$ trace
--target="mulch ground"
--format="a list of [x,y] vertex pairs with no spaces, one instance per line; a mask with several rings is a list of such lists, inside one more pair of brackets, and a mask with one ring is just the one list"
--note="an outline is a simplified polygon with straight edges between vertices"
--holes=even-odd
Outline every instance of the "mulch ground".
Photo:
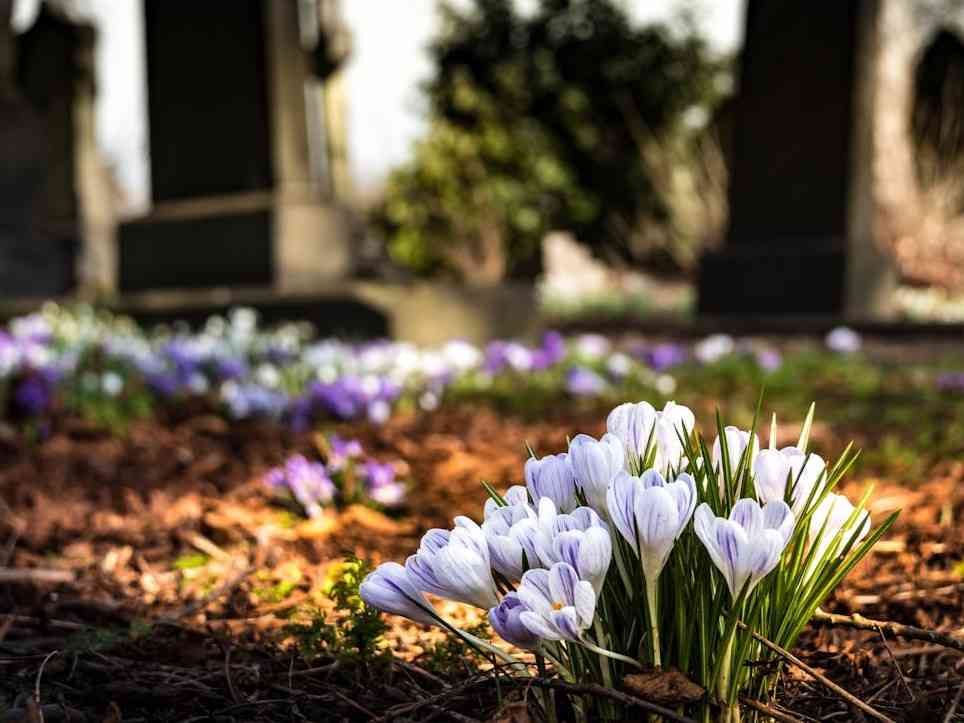
[[[429,527],[446,526],[458,511],[478,515],[484,496],[481,479],[500,487],[518,481],[526,454],[523,439],[542,452],[559,449],[574,432],[602,433],[605,415],[581,411],[535,423],[483,408],[462,407],[395,419],[377,430],[364,424],[336,426],[338,433],[359,438],[373,457],[401,462],[415,483],[406,512],[390,518],[358,506],[310,523],[284,515],[257,478],[294,452],[313,453],[312,434],[297,435],[270,425],[234,424],[206,415],[134,425],[125,437],[110,437],[75,421],[61,420],[44,443],[28,444],[8,434],[0,435],[0,704],[0,720],[150,721],[387,720],[526,720],[518,708],[497,713],[500,703],[526,696],[527,691],[497,691],[491,674],[427,672],[419,663],[441,636],[394,618],[387,639],[397,654],[397,663],[377,670],[327,659],[305,661],[284,641],[283,627],[308,606],[327,607],[320,590],[334,562],[350,552],[376,561],[406,557]],[[957,635],[964,633],[964,581],[956,568],[964,557],[964,461],[947,461],[920,480],[856,478],[844,488],[854,498],[869,480],[877,484],[871,511],[876,520],[898,507],[903,510],[897,526],[826,604],[827,611],[883,619]],[[795,651],[804,661],[894,720],[964,721],[964,654],[938,645],[838,626],[814,625]],[[774,705],[801,720],[863,720],[864,714],[800,671],[791,667]],[[472,623],[478,614],[448,605],[450,616]],[[820,430],[830,448],[841,430]]]

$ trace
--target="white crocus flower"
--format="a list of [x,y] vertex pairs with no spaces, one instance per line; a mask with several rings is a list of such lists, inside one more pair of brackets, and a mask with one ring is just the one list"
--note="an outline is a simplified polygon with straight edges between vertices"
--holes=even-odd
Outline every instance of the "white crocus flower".
[[[759,441],[757,435],[747,431],[741,430],[733,426],[726,426],[724,430],[728,455],[728,460],[730,471],[735,474],[745,451],[748,445],[752,444],[750,458],[752,462],[759,449]],[[722,486],[722,447],[721,440],[717,436],[712,449],[712,460],[714,468],[720,476]]]
[[[521,485],[513,485],[502,495],[503,499],[509,506],[522,505],[529,505],[529,500],[528,491],[526,487]],[[484,518],[488,519],[491,514],[504,507],[495,500],[491,498],[487,498],[484,505]]]
[[656,470],[648,470],[640,478],[621,473],[614,479],[608,494],[608,503],[612,522],[639,557],[645,579],[653,662],[656,667],[661,666],[661,656],[658,625],[658,579],[676,541],[691,518],[697,499],[695,481],[689,474],[681,474],[670,484]]
[[685,451],[682,439],[688,439],[692,434],[695,427],[695,416],[689,408],[670,400],[659,413],[656,429],[656,439],[659,451],[657,468],[662,470],[667,468],[680,469],[684,461]]
[[855,507],[844,495],[828,493],[814,511],[810,519],[808,534],[808,541],[812,549],[811,563],[807,577],[811,575],[816,567],[829,555],[833,557],[839,556],[845,546],[853,539],[854,546],[860,543],[870,531],[871,523],[868,511],[863,510],[855,516]]
[[581,642],[584,631],[592,624],[595,611],[596,595],[590,582],[580,579],[575,569],[566,562],[558,562],[549,570],[532,570],[526,573],[517,592],[519,600],[528,608],[519,615],[519,621],[532,635],[545,640]]
[[610,483],[617,473],[625,469],[625,454],[623,444],[613,433],[607,433],[599,440],[584,434],[577,435],[569,444],[569,460],[574,473],[577,486],[585,497],[588,503],[598,512],[603,515],[607,514],[606,495]]
[[456,528],[450,531],[437,529],[431,530],[424,535],[418,552],[407,559],[405,566],[419,590],[439,595],[444,598],[488,609],[498,604],[499,598],[491,570],[489,548],[485,533],[476,523],[465,517],[456,517]]
[[820,493],[820,487],[825,477],[826,464],[820,456],[815,454],[807,454],[795,447],[787,447],[780,450],[766,449],[757,454],[752,465],[755,489],[761,502],[786,501],[789,484],[790,490],[791,508],[796,516],[802,515],[809,500]]
[[664,566],[675,542],[691,518],[697,499],[694,479],[688,474],[681,474],[672,483],[667,483],[663,476],[655,470],[648,470],[640,477],[634,477],[624,472],[615,477],[608,494],[608,504],[613,524],[639,557],[648,582],[656,579]]
[[554,455],[547,455],[541,459],[530,458],[525,462],[524,472],[527,488],[533,501],[537,502],[545,497],[551,499],[558,510],[565,511],[572,510],[578,506],[575,477],[567,454],[561,453]]
[[611,411],[607,419],[607,431],[617,437],[624,445],[626,456],[629,460],[639,460],[645,457],[650,445],[655,442],[655,428],[658,417],[657,413],[653,406],[647,402],[625,403],[618,406]]
[[790,508],[781,500],[767,503],[762,509],[754,499],[744,498],[735,504],[728,518],[716,517],[707,503],[701,504],[694,516],[694,530],[723,576],[734,600],[744,591],[749,594],[764,577],[775,568],[793,532],[795,520]]
[[527,569],[538,566],[539,562],[536,540],[540,533],[536,520],[536,512],[527,504],[519,504],[499,507],[486,514],[486,518],[481,527],[487,540],[492,568],[510,580],[519,580]]
[[424,595],[418,588],[406,568],[395,562],[388,562],[381,565],[375,570],[367,575],[358,588],[360,596],[365,603],[381,610],[406,617],[414,621],[430,625],[437,625],[438,621],[432,616],[433,608]]

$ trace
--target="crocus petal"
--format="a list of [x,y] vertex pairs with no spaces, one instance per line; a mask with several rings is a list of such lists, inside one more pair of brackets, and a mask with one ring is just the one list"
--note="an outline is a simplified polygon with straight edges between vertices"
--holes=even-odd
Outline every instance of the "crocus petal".
[[611,520],[613,524],[623,537],[638,554],[638,542],[635,529],[635,506],[637,487],[637,479],[624,472],[620,472],[611,483],[607,495],[607,504]]
[[597,596],[591,584],[585,580],[581,580],[576,584],[574,605],[580,622],[583,628],[589,627],[592,623],[594,615]]
[[753,464],[754,483],[757,495],[761,502],[765,503],[771,501],[784,500],[790,467],[787,457],[779,450],[763,449],[757,454]]
[[679,523],[676,501],[664,487],[652,487],[642,490],[637,496],[635,513],[639,538],[639,556],[648,581],[652,582],[660,573],[671,550],[676,537]]
[[364,579],[359,587],[359,595],[365,603],[381,610],[406,617],[417,622],[432,625],[439,624],[429,612],[433,608],[413,583],[404,567],[394,561],[381,565]]
[[532,635],[545,640],[561,640],[562,637],[555,627],[548,622],[552,612],[550,608],[545,617],[530,610],[523,611],[518,618],[520,622]]
[[602,529],[593,527],[584,533],[579,548],[576,568],[581,579],[589,582],[597,594],[601,591],[610,565],[612,554],[612,542],[609,533]]
[[551,612],[550,621],[551,625],[557,630],[561,638],[575,642],[580,640],[582,631],[579,616],[574,606],[567,606]]
[[579,580],[578,574],[573,567],[563,561],[553,565],[549,572],[549,584],[551,600],[555,603],[561,603],[565,605],[575,605],[575,590]]

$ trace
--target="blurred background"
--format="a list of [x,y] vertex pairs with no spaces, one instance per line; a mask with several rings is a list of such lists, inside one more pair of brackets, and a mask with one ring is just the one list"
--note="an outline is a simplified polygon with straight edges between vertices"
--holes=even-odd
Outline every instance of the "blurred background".
[[49,298],[81,298],[147,319],[201,316],[237,304],[313,319],[325,330],[395,335],[419,341],[525,334],[542,322],[713,324],[719,319],[768,317],[770,326],[792,315],[794,328],[850,323],[964,321],[964,41],[964,3],[953,0],[855,0],[816,7],[804,0],[340,0],[208,0],[202,4],[136,0],[0,0],[0,296],[8,317]]

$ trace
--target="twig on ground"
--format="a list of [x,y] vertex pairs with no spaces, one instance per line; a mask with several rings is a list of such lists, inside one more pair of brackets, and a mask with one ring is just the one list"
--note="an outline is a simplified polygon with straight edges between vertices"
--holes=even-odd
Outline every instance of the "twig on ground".
[[847,615],[828,613],[818,608],[814,615],[813,620],[833,625],[844,626],[862,630],[885,632],[908,639],[925,641],[964,652],[964,639],[957,638],[937,632],[894,622],[869,619],[859,614]]
[[747,627],[743,622],[737,622],[740,628],[748,631],[754,639],[810,675],[847,702],[855,706],[871,717],[886,723],[896,723],[894,721],[844,689],[808,665],[788,651]]
[[228,690],[232,700],[237,704],[243,703],[235,687],[231,674],[231,669],[230,662],[232,650],[231,646],[227,645],[225,650],[224,667],[224,674]]
[[744,696],[741,700],[742,704],[751,708],[781,723],[802,723],[801,719],[795,717],[766,705],[759,701],[745,697]]
[[955,696],[951,703],[947,712],[943,719],[943,723],[951,723],[962,698],[962,694],[964,694],[964,682],[958,688]]
[[45,666],[49,660],[60,652],[59,650],[54,650],[48,654],[43,660],[39,668],[35,682],[33,699],[35,704],[39,707],[40,705],[40,686]]
[[74,572],[67,570],[44,569],[38,568],[0,568],[0,583],[73,583],[76,578]]

